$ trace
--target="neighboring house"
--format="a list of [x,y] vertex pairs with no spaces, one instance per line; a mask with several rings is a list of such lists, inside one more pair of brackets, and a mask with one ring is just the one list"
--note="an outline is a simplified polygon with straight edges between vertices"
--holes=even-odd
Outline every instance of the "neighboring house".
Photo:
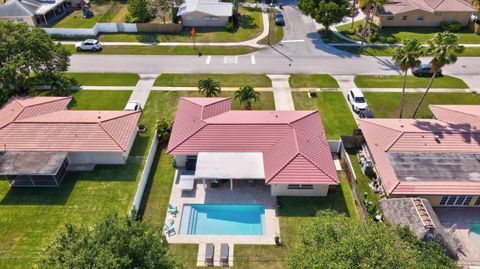
[[167,153],[174,155],[176,167],[182,170],[192,170],[195,180],[203,180],[204,184],[208,180],[229,180],[232,189],[236,180],[257,181],[270,186],[271,196],[325,196],[330,192],[334,191],[339,182],[332,156],[318,111],[231,111],[231,98],[181,98],[178,107],[170,140],[167,149]]
[[419,196],[429,200],[433,206],[476,207],[480,206],[480,105],[447,105],[443,106],[433,105],[429,107],[435,115],[436,119],[359,119],[359,125],[368,146],[368,151],[374,163],[385,192],[388,197],[402,197]]
[[70,0],[47,0],[43,1],[39,0],[9,0],[0,6],[0,20],[4,20],[14,22],[24,22],[33,26],[49,24],[53,22],[65,14],[67,10],[71,9],[72,5]]
[[0,110],[0,175],[6,176],[12,186],[59,186],[67,170],[75,170],[92,169],[97,164],[125,164],[136,135],[136,127],[140,112],[109,111],[70,111],[66,109],[72,98],[70,97],[31,97],[23,98],[13,97]]
[[439,26],[444,21],[450,22],[457,21],[465,26],[468,24],[471,14],[477,10],[470,4],[463,0],[394,0],[390,1],[387,1],[385,5],[377,10],[373,21],[380,26]]
[[181,5],[176,15],[182,17],[182,22],[184,26],[193,26],[197,27],[202,26],[209,26],[222,27],[226,25],[228,21],[229,17],[231,17],[233,13],[233,4],[231,3],[220,2],[219,0],[186,0],[184,4]]

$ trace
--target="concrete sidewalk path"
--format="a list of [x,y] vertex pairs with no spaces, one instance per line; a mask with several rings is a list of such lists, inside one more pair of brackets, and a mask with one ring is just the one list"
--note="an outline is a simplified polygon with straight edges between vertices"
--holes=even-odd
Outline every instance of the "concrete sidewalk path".
[[141,103],[142,107],[145,107],[146,102],[147,102],[149,95],[153,87],[155,80],[160,74],[139,74],[140,78],[133,90],[133,91],[129,99],[129,101],[138,101]]
[[289,79],[290,75],[267,75],[272,81],[273,90],[275,105],[276,110],[285,110],[289,111],[291,110],[295,110],[291,90],[289,83]]

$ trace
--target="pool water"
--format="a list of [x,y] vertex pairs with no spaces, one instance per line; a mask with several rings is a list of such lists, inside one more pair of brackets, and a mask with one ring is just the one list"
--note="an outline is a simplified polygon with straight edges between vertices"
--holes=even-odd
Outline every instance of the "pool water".
[[186,204],[183,208],[179,234],[214,235],[263,235],[264,229],[264,218],[265,210],[263,205],[248,205],[228,204],[224,205],[216,204]]
[[472,224],[470,225],[469,238],[472,243],[478,248],[480,248],[480,223],[476,224]]

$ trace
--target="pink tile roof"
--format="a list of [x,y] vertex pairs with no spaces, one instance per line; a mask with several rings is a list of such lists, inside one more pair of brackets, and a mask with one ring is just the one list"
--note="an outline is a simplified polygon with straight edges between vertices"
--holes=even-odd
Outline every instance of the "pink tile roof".
[[470,125],[471,128],[475,129],[480,130],[480,105],[430,105],[429,108],[434,114],[435,118],[453,124],[465,124]]
[[[461,124],[453,124],[445,121],[433,119],[424,119],[420,120],[408,119],[360,119],[359,126],[362,130],[370,151],[374,159],[377,170],[388,194],[409,195],[442,195],[446,194],[457,195],[476,195],[480,194],[480,182],[466,181],[462,179],[446,181],[437,181],[433,180],[419,181],[405,181],[399,180],[391,163],[388,156],[390,152],[446,153],[480,153],[480,130],[471,128]],[[452,106],[447,106],[451,109],[456,109]],[[435,140],[439,138],[440,143]]]
[[383,7],[379,8],[378,15],[394,15],[408,12],[416,10],[424,11],[429,13],[442,12],[474,12],[475,8],[467,2],[463,0],[397,0],[393,1],[388,1]]
[[318,111],[230,111],[231,102],[230,98],[181,98],[179,104],[167,152],[171,154],[197,154],[201,152],[262,152],[264,157],[265,181],[269,184],[326,184],[335,185],[339,183],[333,161]]
[[8,151],[49,151],[82,152],[122,152],[127,150],[141,112],[107,111],[68,111],[67,107],[72,97],[33,97],[23,98],[13,97],[0,110],[0,146]]

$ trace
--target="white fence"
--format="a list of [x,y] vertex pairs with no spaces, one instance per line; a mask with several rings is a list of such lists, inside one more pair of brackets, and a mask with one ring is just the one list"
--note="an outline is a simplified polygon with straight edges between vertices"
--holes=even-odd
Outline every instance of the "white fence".
[[159,143],[159,139],[157,133],[155,132],[154,136],[153,141],[149,150],[147,158],[137,189],[132,205],[132,209],[135,209],[136,212],[138,212],[141,204],[144,191],[148,181],[151,169]]
[[131,32],[138,32],[136,23],[96,23],[93,28],[43,28],[48,34],[52,35],[75,36],[95,36],[99,33],[108,33]]

